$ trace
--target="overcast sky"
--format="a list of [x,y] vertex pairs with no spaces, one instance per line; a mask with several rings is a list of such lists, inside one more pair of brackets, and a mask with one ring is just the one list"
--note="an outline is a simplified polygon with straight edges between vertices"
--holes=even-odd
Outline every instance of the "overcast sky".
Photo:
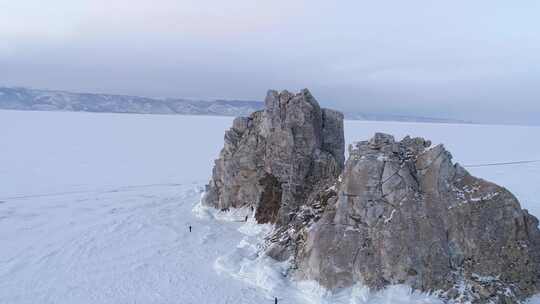
[[505,1],[491,0],[413,1],[387,1],[195,0],[0,0],[0,85],[168,97],[263,99],[268,88],[296,90],[307,86],[323,105],[375,113],[407,114],[497,122],[540,123],[540,0]]

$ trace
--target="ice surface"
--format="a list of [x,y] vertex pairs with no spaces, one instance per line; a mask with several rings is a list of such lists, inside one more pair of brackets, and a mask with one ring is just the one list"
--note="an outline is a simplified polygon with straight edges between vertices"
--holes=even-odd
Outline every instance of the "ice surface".
[[181,184],[208,180],[212,164],[223,144],[223,134],[225,129],[230,127],[233,119],[226,117],[207,117],[163,115],[107,114],[61,112],[25,112],[0,110],[0,181],[5,181],[0,187],[0,197],[7,197],[52,194],[63,192],[105,190],[116,187],[156,184]]
[[[257,246],[270,227],[241,222],[250,210],[239,210],[223,213],[196,207],[215,158],[223,143],[223,131],[232,124],[232,118],[220,117],[0,111],[0,303],[236,303],[273,303],[274,295],[283,303],[437,303],[436,299],[425,294],[413,293],[405,286],[394,286],[382,292],[371,293],[360,285],[331,295],[312,282],[292,283],[283,276],[286,265],[257,255]],[[346,121],[347,141],[365,140],[378,131],[391,133],[400,138],[407,134],[426,137],[445,144],[459,163],[470,164],[538,159],[540,127],[425,124]],[[509,188],[533,214],[540,215],[539,198],[540,163],[472,168],[472,173]]]

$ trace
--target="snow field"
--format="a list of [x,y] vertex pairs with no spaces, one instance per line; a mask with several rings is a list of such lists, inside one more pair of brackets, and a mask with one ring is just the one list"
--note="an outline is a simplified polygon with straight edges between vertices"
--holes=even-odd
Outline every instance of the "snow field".
[[[293,303],[439,303],[437,299],[424,294],[412,293],[407,286],[395,286],[374,294],[359,285],[332,295],[312,282],[291,282],[283,276],[287,265],[256,255],[260,241],[271,227],[242,222],[250,210],[238,210],[222,213],[196,206],[223,142],[223,131],[231,126],[232,118],[219,117],[0,111],[0,304],[39,303],[271,303],[276,295],[280,304]],[[538,159],[540,127],[429,124],[346,121],[346,141],[366,140],[378,131],[394,134],[398,140],[407,134],[429,138],[436,144],[442,142],[453,153],[455,160],[465,165]],[[511,190],[534,215],[540,215],[540,163],[470,168],[471,173],[504,186]]]

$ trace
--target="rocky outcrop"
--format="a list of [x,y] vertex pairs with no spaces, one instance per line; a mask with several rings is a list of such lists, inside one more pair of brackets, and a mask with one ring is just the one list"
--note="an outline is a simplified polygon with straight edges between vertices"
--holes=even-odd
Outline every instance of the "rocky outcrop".
[[418,290],[436,292],[443,298],[463,303],[470,301],[474,303],[511,303],[538,292],[540,273],[540,233],[537,219],[521,209],[518,201],[509,191],[490,182],[471,176],[464,168],[451,162],[451,156],[442,145],[427,150],[431,143],[421,138],[406,138],[397,143],[391,135],[377,134],[371,140],[352,145],[341,179],[331,191],[335,192],[324,211],[298,234],[303,235],[304,243],[296,248],[296,278],[316,280],[329,289],[346,287],[359,282],[376,289],[392,284],[407,284]]
[[201,202],[205,205],[224,210],[249,207],[258,223],[274,223],[274,230],[262,248],[264,253],[278,260],[291,260],[290,275],[301,280],[314,280],[332,291],[358,283],[377,289],[393,284],[406,284],[417,290],[433,292],[445,299],[460,303],[516,303],[540,290],[540,233],[537,219],[520,208],[519,202],[508,190],[489,182],[472,176],[458,164],[453,164],[451,155],[441,144],[430,149],[431,143],[424,139],[407,137],[398,142],[392,136],[378,133],[368,141],[356,143],[349,148],[349,157],[344,166],[343,114],[321,108],[308,90],[297,93],[269,91],[265,102],[266,108],[249,116],[235,119],[232,127],[225,135],[225,145],[215,165],[212,177]]
[[265,110],[256,112],[249,117],[235,118],[232,128],[225,133],[225,145],[213,170],[213,175],[202,201],[206,205],[221,209],[251,207],[255,210],[255,216],[259,223],[275,223],[279,226],[287,225],[293,220],[299,208],[305,204],[310,193],[320,185],[333,182],[342,170],[344,159],[343,115],[335,111],[321,108],[309,91],[305,89],[299,93],[269,91],[265,100]]

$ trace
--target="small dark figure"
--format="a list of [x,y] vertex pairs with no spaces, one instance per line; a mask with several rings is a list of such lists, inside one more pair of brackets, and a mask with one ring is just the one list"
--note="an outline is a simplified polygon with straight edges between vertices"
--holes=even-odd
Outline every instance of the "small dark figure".
[[245,222],[249,221],[248,220],[248,216],[245,217]]
[[192,226],[189,226],[189,232],[192,232]]
[[275,297],[275,304],[278,304],[278,299],[279,298]]

